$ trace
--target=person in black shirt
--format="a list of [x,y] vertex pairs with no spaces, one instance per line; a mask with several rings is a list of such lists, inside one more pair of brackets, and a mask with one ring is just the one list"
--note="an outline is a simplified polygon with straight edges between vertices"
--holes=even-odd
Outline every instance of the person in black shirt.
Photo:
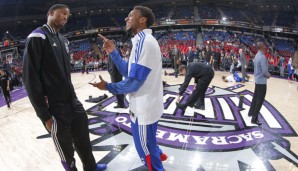
[[85,58],[82,62],[82,73],[83,75],[85,71],[88,75],[89,74],[88,69],[88,65],[86,60]]
[[5,70],[1,69],[0,72],[0,81],[1,87],[3,94],[4,97],[7,105],[8,109],[10,109],[11,98],[10,93],[10,78],[8,76],[5,72]]
[[[108,58],[108,71],[110,75],[111,81],[112,83],[116,83],[122,81],[122,77],[123,77],[117,68],[110,56]],[[117,105],[113,108],[125,108],[124,99],[124,94],[117,94],[115,95],[117,99]],[[121,57],[123,58],[121,51],[118,50]]]
[[178,76],[178,66],[181,60],[181,52],[177,46],[176,44],[175,44],[173,49],[170,52],[170,58],[171,58],[174,71],[174,74],[177,79]]
[[218,49],[216,49],[214,53],[214,65],[213,65],[215,70],[219,70],[220,68],[220,61],[221,57],[220,50]]
[[[184,82],[179,89],[179,94],[176,100],[177,104],[176,102],[177,107],[181,109],[181,110],[185,110],[187,106],[194,107],[197,109],[205,110],[205,103],[204,105],[205,94],[207,90],[208,86],[212,80],[214,76],[214,72],[211,66],[206,65],[201,63],[191,63],[186,67],[185,65],[181,65],[179,68],[180,75],[181,74],[185,75],[185,79]],[[185,104],[178,103],[180,102],[180,98],[183,94],[187,88],[192,78],[196,79],[195,80],[195,85],[194,90],[190,97],[187,100]]]
[[213,53],[210,47],[211,46],[206,46],[205,59],[205,60],[204,64],[211,65],[213,57]]
[[52,137],[58,153],[61,159],[61,162],[66,171],[77,171],[74,155],[75,149],[82,162],[84,171],[101,171],[107,168],[107,164],[97,164],[92,153],[92,147],[90,141],[88,125],[88,118],[85,110],[82,104],[78,99],[75,92],[74,87],[71,81],[70,66],[70,57],[68,49],[69,41],[59,32],[67,22],[70,12],[68,6],[61,4],[56,4],[49,9],[47,15],[47,24],[34,30],[27,38],[25,46],[23,64],[23,79],[30,101],[34,108],[36,113]]

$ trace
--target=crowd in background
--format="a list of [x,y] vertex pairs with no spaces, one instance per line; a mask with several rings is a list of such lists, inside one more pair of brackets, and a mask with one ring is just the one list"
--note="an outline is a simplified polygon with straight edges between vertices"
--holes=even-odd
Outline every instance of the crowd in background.
[[[202,37],[201,43],[198,43],[197,39],[199,34],[195,30],[191,31],[176,31],[168,31],[154,34],[158,41],[161,49],[163,62],[163,67],[174,67],[173,53],[174,45],[179,49],[179,63],[188,64],[191,62],[200,62],[209,64],[216,70],[227,71],[231,72],[239,66],[239,48],[243,49],[247,62],[247,72],[253,72],[253,59],[257,51],[256,48],[256,42],[263,42],[266,46],[266,51],[265,55],[269,63],[269,72],[274,75],[291,80],[298,80],[297,74],[298,72],[293,62],[294,53],[296,49],[295,42],[290,40],[276,39],[267,40],[261,35],[226,31],[226,30],[203,29],[201,33]],[[94,40],[85,39],[78,41],[74,41],[70,43],[71,68],[72,72],[82,72],[84,67],[88,71],[95,71],[107,69],[108,56],[101,47],[102,42],[98,39]],[[11,78],[12,82],[11,86],[13,87],[22,85],[21,76],[22,78],[22,62],[21,53],[11,61],[6,60],[3,58],[0,65],[5,65],[7,68],[7,72]],[[123,36],[119,35],[115,37],[111,37],[115,40],[118,49],[127,60],[131,47],[130,41],[123,42]]]

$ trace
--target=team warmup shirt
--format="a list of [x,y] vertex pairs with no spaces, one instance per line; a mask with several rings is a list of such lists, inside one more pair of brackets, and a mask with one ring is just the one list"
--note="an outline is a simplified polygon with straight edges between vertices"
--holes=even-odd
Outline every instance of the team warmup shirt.
[[129,107],[130,111],[135,115],[131,116],[131,120],[135,123],[137,117],[139,125],[148,125],[157,122],[163,113],[163,98],[162,75],[162,60],[161,55],[160,48],[156,39],[152,35],[151,29],[144,29],[132,38],[132,43],[133,45],[128,63],[121,59],[119,53],[116,49],[110,54],[113,61],[117,64],[117,67],[126,79],[118,83],[109,83],[106,85],[109,92],[116,94],[124,94],[128,93],[130,106]]
[[71,80],[70,69],[70,58],[68,48],[69,43],[67,39],[48,25],[44,25],[34,30],[27,38],[24,51],[23,70],[23,81],[28,94],[28,96],[39,118],[44,122],[50,119],[52,116],[49,111],[45,98],[46,95],[48,101],[52,106],[58,104],[69,102],[74,98],[77,99]]

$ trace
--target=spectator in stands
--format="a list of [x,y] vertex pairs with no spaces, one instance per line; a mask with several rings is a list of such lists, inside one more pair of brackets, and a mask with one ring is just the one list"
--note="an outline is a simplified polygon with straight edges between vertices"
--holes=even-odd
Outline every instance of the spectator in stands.
[[283,78],[284,78],[284,59],[281,55],[279,58],[279,65],[280,77]]
[[192,47],[188,47],[187,60],[187,65],[188,65],[194,61],[194,53],[192,49]]
[[4,69],[5,68],[0,68],[0,86],[2,90],[8,109],[10,109],[11,98],[10,93],[10,77],[9,77]]
[[248,81],[250,78],[246,73],[247,63],[245,55],[242,48],[240,48],[239,51],[239,58],[241,70],[242,76],[242,78],[244,78],[242,81],[242,83],[245,83],[245,79],[246,77]]
[[294,54],[292,64],[296,69],[297,71],[298,67],[298,50],[296,50]]
[[173,49],[171,53],[171,59],[173,63],[173,67],[175,76],[177,79],[178,75],[178,66],[181,59],[180,60],[181,56],[181,52],[179,48],[178,48],[176,44],[175,44]]
[[220,49],[216,49],[214,53],[214,57],[213,64],[215,70],[219,70],[220,68],[220,64],[221,56]]
[[196,45],[196,47],[194,55],[194,62],[199,62],[200,51],[199,46],[200,45]]
[[94,67],[93,65],[94,70],[98,70],[99,68],[99,60],[97,58],[94,63]]
[[[298,80],[298,67],[297,69],[294,65],[293,68],[293,80],[296,81]],[[298,88],[298,87],[297,86],[297,88]]]
[[211,65],[211,62],[213,57],[213,53],[209,45],[207,45],[206,48],[205,56],[204,63],[207,65]]
[[82,67],[82,73],[83,75],[86,71],[87,74],[89,74],[88,67],[88,63],[86,59],[83,59],[82,64],[83,64]]
[[287,67],[288,71],[288,80],[291,80],[293,77],[293,69],[292,62],[292,58],[289,58]]
[[230,73],[234,73],[233,72],[236,62],[235,57],[234,50],[231,50],[230,55],[229,54],[231,62],[230,69]]
[[[297,49],[294,53],[292,64],[295,70],[294,73],[294,80],[297,81],[298,79],[298,52]],[[298,91],[298,87],[297,85],[297,89]]]
[[231,64],[229,63],[230,59],[228,53],[224,50],[222,50],[221,59],[222,57],[221,62],[222,69],[225,71],[230,69],[229,68]]
[[258,52],[255,57],[254,62],[254,70],[255,84],[255,88],[253,97],[250,108],[248,114],[248,116],[252,116],[251,123],[259,125],[263,124],[258,120],[258,116],[266,95],[267,85],[267,79],[269,79],[271,75],[268,71],[268,62],[264,54],[266,50],[265,46],[262,42],[258,42],[257,45]]
[[197,49],[198,53],[197,51],[198,57],[199,60],[203,60],[204,46],[203,44],[199,44]]

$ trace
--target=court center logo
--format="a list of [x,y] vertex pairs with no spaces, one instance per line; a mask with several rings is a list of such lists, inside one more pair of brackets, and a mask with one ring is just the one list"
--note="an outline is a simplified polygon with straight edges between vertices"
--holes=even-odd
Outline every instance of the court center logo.
[[[196,151],[207,152],[211,153],[222,152],[243,153],[239,159],[244,162],[238,162],[239,167],[250,168],[249,162],[252,158],[248,154],[246,160],[244,152],[252,151],[256,157],[261,158],[262,167],[269,170],[274,169],[268,160],[269,159],[277,160],[283,157],[298,167],[298,157],[290,149],[291,143],[283,137],[288,136],[297,136],[297,134],[277,109],[274,108],[269,102],[265,101],[260,111],[259,120],[264,124],[259,127],[255,125],[251,124],[248,111],[254,94],[247,90],[237,93],[233,91],[243,86],[241,83],[232,87],[224,88],[216,87],[208,88],[205,99],[205,110],[200,110],[192,108],[187,108],[184,112],[177,108],[175,102],[179,86],[169,86],[164,88],[164,113],[159,122],[157,134],[157,138],[159,145],[175,150],[186,150],[190,153]],[[92,142],[93,146],[104,145],[103,141],[108,141],[111,137],[122,144],[120,152],[127,147],[130,141],[124,146],[123,135],[131,136],[131,127],[130,122],[129,109],[116,109],[112,108],[116,105],[116,98],[112,97],[100,103],[105,107],[99,111],[97,106],[87,110],[92,117],[89,121],[90,132],[101,137]],[[193,86],[189,86],[181,101],[183,104],[187,99],[193,90]],[[239,98],[240,94],[244,96],[243,101],[242,108],[239,108]],[[114,157],[110,158],[105,160],[111,161]]]

